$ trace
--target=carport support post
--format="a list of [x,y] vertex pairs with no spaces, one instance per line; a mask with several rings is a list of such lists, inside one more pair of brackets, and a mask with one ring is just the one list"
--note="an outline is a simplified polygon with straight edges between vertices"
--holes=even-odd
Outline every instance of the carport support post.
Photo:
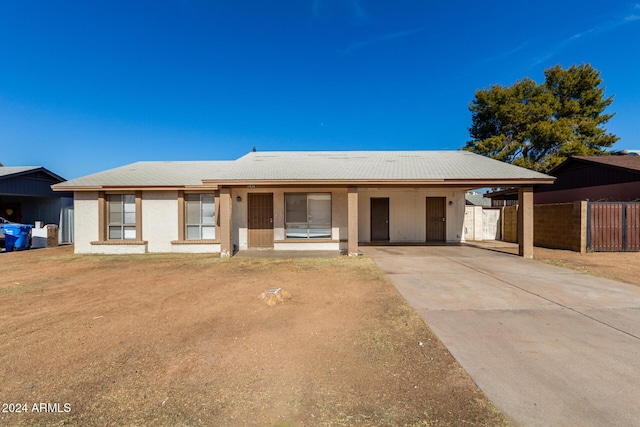
[[232,210],[231,189],[227,187],[220,188],[220,209],[219,213],[220,217],[220,233],[221,257],[223,258],[233,256],[232,235]]
[[357,187],[348,187],[348,256],[355,256],[359,255],[358,248],[358,192]]
[[534,225],[533,216],[534,212],[533,203],[533,187],[520,187],[518,190],[518,199],[519,203],[518,210],[518,233],[519,255],[525,258],[533,258],[534,236]]

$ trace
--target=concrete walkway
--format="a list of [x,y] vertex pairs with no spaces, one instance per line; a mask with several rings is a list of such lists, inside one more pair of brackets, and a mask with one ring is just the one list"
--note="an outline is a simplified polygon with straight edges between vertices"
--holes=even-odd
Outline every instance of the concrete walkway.
[[463,245],[435,247],[360,247],[364,254],[372,257],[406,299],[417,311],[484,392],[517,426],[623,426],[640,425],[640,287],[630,285],[528,260],[512,255]]

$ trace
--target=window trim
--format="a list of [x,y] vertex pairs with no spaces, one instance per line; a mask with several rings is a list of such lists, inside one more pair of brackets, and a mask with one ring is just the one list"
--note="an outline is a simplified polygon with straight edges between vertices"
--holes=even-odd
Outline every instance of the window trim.
[[[98,236],[98,243],[113,242],[112,244],[116,244],[120,243],[125,244],[129,244],[144,243],[142,239],[142,191],[129,192],[108,192],[102,191],[98,193],[98,221],[99,225]],[[135,239],[109,239],[109,235],[108,231],[109,223],[108,219],[109,215],[109,207],[108,196],[111,195],[135,195],[135,222],[135,230],[136,234]]]
[[[186,240],[211,240],[215,239],[215,195],[210,193],[196,193],[192,194],[185,194],[185,224]],[[196,202],[197,204],[197,213],[198,218],[196,222],[190,222],[189,218],[190,210],[190,202]],[[209,204],[209,200],[204,200],[205,198],[209,199],[213,206],[211,205],[213,218],[207,217],[209,219],[213,219],[211,223],[204,222],[205,218],[204,213],[204,207]],[[198,238],[192,238],[189,237],[191,227],[197,227],[198,231]],[[213,228],[213,237],[206,238],[204,235],[205,229],[209,229]],[[195,212],[191,212],[193,215]]]
[[[172,241],[172,244],[187,244],[210,243],[219,243],[220,227],[219,219],[220,199],[219,191],[186,191],[180,190],[177,197],[178,203],[178,241]],[[191,195],[193,194],[201,195],[204,194],[213,194],[214,198],[214,224],[212,224],[215,228],[215,239],[195,239],[187,240],[187,235],[186,230],[187,224],[186,201],[186,195]]]
[[[136,228],[137,218],[137,212],[135,200],[135,195],[127,194],[113,194],[107,196],[107,214],[106,218],[107,236],[107,240],[137,240],[137,232]],[[126,210],[131,208],[133,204],[134,214],[133,218],[130,218],[131,211]],[[117,235],[122,236],[119,238],[112,238],[112,230]],[[114,215],[117,215],[114,222],[111,221]],[[132,237],[130,232],[132,228],[134,232]],[[129,221],[126,220],[129,216]]]
[[[333,237],[333,192],[319,192],[284,192],[284,235],[286,240],[305,241],[331,241]],[[329,216],[329,222],[321,225],[328,225],[329,236],[315,237],[309,235],[309,224],[308,217],[309,195],[328,195],[330,203]],[[307,237],[288,236],[287,206],[287,195],[305,195],[307,204]]]

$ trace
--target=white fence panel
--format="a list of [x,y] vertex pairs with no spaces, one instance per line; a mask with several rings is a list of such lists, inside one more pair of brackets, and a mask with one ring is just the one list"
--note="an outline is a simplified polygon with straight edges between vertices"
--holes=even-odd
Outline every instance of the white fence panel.
[[501,240],[501,219],[500,215],[501,211],[498,207],[498,209],[484,208],[482,212],[482,240]]

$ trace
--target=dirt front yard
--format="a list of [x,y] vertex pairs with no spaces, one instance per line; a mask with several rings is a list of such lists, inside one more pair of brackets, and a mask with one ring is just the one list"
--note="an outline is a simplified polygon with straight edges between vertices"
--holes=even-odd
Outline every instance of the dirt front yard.
[[[585,273],[640,286],[640,252],[592,252],[582,253],[566,250],[534,247],[534,260],[579,271]],[[480,242],[469,242],[473,246],[507,253],[518,254],[518,244],[499,241],[484,241]]]
[[[263,426],[346,425],[504,425],[505,421],[369,258],[292,259],[221,259],[205,255],[75,256],[67,247],[0,255],[0,425],[259,425]],[[281,287],[292,293],[294,299],[270,308],[257,298],[263,290]]]
[[534,250],[534,257],[538,260],[547,263],[576,270],[595,275],[640,286],[640,252],[592,252],[583,254],[566,250],[549,249],[536,247]]

